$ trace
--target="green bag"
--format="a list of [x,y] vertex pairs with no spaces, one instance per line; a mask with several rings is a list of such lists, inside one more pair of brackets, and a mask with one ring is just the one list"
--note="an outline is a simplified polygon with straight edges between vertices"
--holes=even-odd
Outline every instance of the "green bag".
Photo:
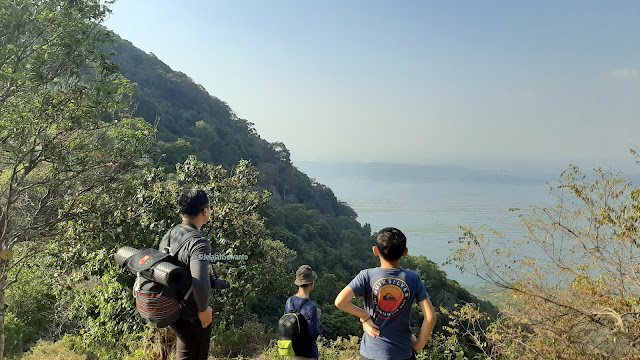
[[295,356],[295,353],[293,349],[292,340],[278,340],[278,354],[282,356]]

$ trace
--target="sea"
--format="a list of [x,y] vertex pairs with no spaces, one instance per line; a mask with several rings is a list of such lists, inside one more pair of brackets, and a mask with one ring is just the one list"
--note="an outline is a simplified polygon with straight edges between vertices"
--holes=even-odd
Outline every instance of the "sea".
[[339,163],[295,162],[296,166],[315,181],[331,188],[338,199],[350,205],[356,212],[361,223],[369,223],[374,231],[389,226],[397,227],[406,234],[410,255],[423,255],[440,266],[446,272],[448,277],[467,287],[483,287],[484,283],[476,277],[460,271],[455,264],[447,262],[460,245],[458,240],[464,236],[463,227],[470,228],[483,233],[490,233],[493,229],[502,235],[501,240],[515,244],[521,241],[525,232],[521,217],[529,216],[533,208],[543,208],[556,204],[556,196],[549,191],[558,181],[560,174],[540,173],[534,174],[509,171],[501,169],[471,169],[447,166],[426,166],[378,163]]

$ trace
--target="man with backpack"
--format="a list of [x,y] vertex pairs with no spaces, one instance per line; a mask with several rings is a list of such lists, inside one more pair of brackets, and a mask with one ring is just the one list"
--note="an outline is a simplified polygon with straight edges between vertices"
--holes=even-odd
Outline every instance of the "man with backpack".
[[[191,286],[192,292],[186,300],[179,319],[169,326],[178,334],[177,347],[177,360],[206,360],[208,356],[212,326],[212,309],[208,304],[210,292],[209,259],[211,251],[211,246],[208,239],[200,233],[200,227],[210,220],[212,213],[211,205],[205,191],[200,189],[188,189],[183,192],[178,201],[183,223],[174,227],[167,232],[160,243],[160,252],[168,247],[175,248],[177,244],[180,250],[174,255],[174,264],[185,269],[191,276],[191,284],[185,284],[186,287]],[[188,243],[178,245],[184,241]],[[187,289],[183,289],[185,295]]]
[[[317,273],[308,265],[302,265],[296,272],[296,280],[293,282],[299,287],[298,292],[287,300],[285,307],[285,314],[281,320],[279,326],[283,328],[283,320],[288,317],[295,318],[296,325],[299,324],[299,328],[287,329],[280,329],[280,332],[288,332],[287,337],[293,337],[292,346],[295,355],[294,359],[298,360],[307,359],[317,359],[319,355],[316,341],[320,333],[320,327],[319,318],[321,313],[316,304],[309,299],[310,292],[314,289]],[[292,330],[295,334],[290,334]]]

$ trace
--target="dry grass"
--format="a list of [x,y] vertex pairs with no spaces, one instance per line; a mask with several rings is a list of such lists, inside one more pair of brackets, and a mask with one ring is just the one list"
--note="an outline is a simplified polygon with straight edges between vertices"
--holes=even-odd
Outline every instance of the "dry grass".
[[[326,360],[352,360],[360,358],[359,347],[360,349],[360,339],[357,337],[352,337],[349,339],[338,338],[337,340],[333,341],[322,338],[318,339],[319,358]],[[272,341],[262,353],[254,357],[218,358],[209,357],[209,360],[225,360],[234,359],[238,360],[242,359],[251,360],[281,360],[285,359],[277,354],[277,346],[275,341]]]
[[20,360],[86,360],[88,356],[77,354],[72,350],[68,340],[64,339],[54,343],[52,342],[42,341],[38,342],[36,346],[23,356]]

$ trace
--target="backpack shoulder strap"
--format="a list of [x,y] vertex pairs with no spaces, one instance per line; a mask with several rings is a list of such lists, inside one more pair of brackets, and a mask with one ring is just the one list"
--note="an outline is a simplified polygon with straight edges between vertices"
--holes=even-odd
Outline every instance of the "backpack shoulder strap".
[[291,303],[292,305],[292,312],[296,312],[300,313],[305,304],[310,300],[309,298],[305,298],[302,302],[297,310],[294,308],[293,307],[293,302]]
[[185,244],[189,243],[189,241],[193,239],[198,237],[199,233],[197,233],[189,236],[181,242],[179,242],[177,243],[175,251],[172,251],[172,256],[174,256],[183,248]]
[[[196,230],[192,230],[183,235],[182,239],[178,239],[172,243],[172,239],[173,231],[178,227],[176,226],[170,230],[167,245],[162,251],[169,254],[169,255],[174,256],[179,252],[182,247],[192,239],[197,237],[202,234]],[[187,233],[190,236],[186,236]],[[182,225],[177,225],[180,226]]]
[[[167,246],[163,250],[173,257],[175,257],[185,244],[187,244],[190,240],[195,238],[202,234],[197,230],[193,230],[188,232],[188,236],[183,236],[183,239],[180,239],[172,244],[171,241],[171,236],[173,232],[176,227],[175,227],[170,230],[169,235]],[[191,285],[183,298],[183,302],[186,302],[189,297],[192,294],[193,288]]]

